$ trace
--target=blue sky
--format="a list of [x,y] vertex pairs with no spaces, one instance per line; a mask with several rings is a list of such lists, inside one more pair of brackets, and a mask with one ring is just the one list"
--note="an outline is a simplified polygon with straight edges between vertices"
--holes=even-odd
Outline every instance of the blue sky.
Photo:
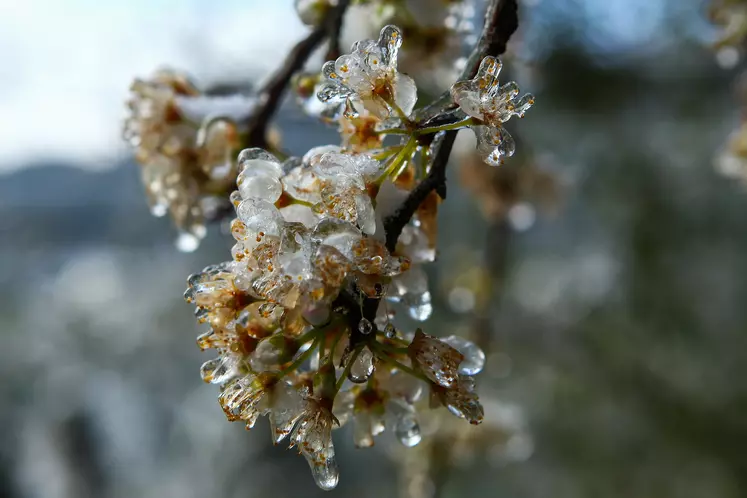
[[293,13],[292,1],[227,0],[212,3],[205,0],[130,0],[126,1],[64,0],[0,0],[0,172],[16,169],[31,161],[49,159],[75,160],[92,169],[111,167],[113,155],[122,152],[119,130],[129,83],[135,75],[146,76],[154,69],[165,64],[187,70],[200,81],[208,82],[230,75],[262,76],[268,72],[284,54],[296,38],[301,36],[304,29]]

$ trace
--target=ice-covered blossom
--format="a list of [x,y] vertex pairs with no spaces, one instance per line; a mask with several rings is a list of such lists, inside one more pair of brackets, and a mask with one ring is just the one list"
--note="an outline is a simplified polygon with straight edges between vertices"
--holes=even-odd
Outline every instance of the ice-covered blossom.
[[455,80],[461,70],[460,63],[465,52],[474,42],[474,0],[369,0],[365,2],[354,2],[347,11],[344,35],[346,40],[353,36],[357,39],[376,36],[382,26],[393,24],[400,28],[407,42],[401,49],[398,62],[400,70],[414,78],[419,88],[423,88],[433,94],[442,92]]
[[241,146],[237,118],[248,113],[254,104],[253,99],[237,96],[233,98],[213,97],[206,96],[183,74],[170,70],[160,70],[147,80],[137,79],[130,86],[131,96],[127,103],[128,115],[124,123],[123,135],[135,152],[135,159],[142,166],[141,174],[152,212],[156,217],[169,213],[180,233],[177,245],[184,250],[194,250],[205,233],[205,214],[226,202],[222,195],[235,176],[235,156]]
[[484,161],[493,166],[501,165],[503,158],[513,156],[515,149],[515,141],[502,125],[513,116],[523,117],[525,113],[534,103],[534,98],[530,93],[519,97],[519,87],[514,81],[500,85],[498,78],[502,65],[501,61],[494,57],[489,56],[484,58],[474,79],[456,82],[451,89],[451,95],[462,111],[472,118],[475,123],[471,125],[477,139],[477,149]]
[[398,27],[390,25],[382,28],[378,41],[368,40],[356,42],[351,49],[351,53],[340,56],[336,61],[327,61],[322,68],[322,73],[327,80],[318,93],[319,99],[324,102],[343,99],[358,101],[370,112],[380,117],[386,117],[398,110],[407,115],[412,111],[417,99],[417,89],[412,78],[397,71],[397,58],[399,49],[402,44],[402,36]]
[[435,337],[425,334],[418,328],[412,341],[408,347],[408,354],[415,365],[434,383],[445,388],[452,388],[456,386],[459,366],[464,357],[459,351]]
[[[193,162],[206,175],[228,170],[237,188],[228,196],[237,216],[229,227],[235,241],[229,261],[213,265],[189,277],[184,299],[195,305],[195,316],[207,329],[198,339],[199,348],[217,352],[200,367],[202,380],[220,387],[219,402],[228,419],[253,428],[261,415],[269,418],[273,443],[286,440],[306,458],[318,487],[332,490],[340,480],[332,437],[333,429],[352,421],[354,445],[369,448],[387,430],[408,448],[421,441],[420,415],[425,408],[442,406],[458,417],[477,425],[484,418],[473,378],[483,367],[486,355],[473,343],[454,335],[440,339],[420,331],[406,333],[394,324],[395,312],[404,307],[414,320],[425,321],[434,310],[423,265],[436,259],[438,195],[434,190],[420,199],[395,242],[387,239],[390,220],[428,172],[427,135],[441,130],[429,130],[416,118],[409,119],[417,95],[413,81],[397,71],[397,52],[402,42],[399,28],[386,26],[378,41],[356,42],[351,53],[323,66],[326,80],[319,92],[321,100],[337,102],[323,109],[323,117],[338,124],[342,143],[313,148],[301,157],[281,158],[261,148],[247,148],[225,160],[224,142],[204,125],[195,130],[194,148],[212,144],[209,159]],[[499,111],[511,116],[515,93],[504,99],[495,82],[494,101],[475,104],[482,128],[499,127],[506,120],[493,115]],[[299,76],[294,85],[307,94],[320,83],[314,76]],[[296,2],[299,9],[328,8],[334,2]],[[232,121],[212,116],[205,122],[226,124]],[[496,70],[485,67],[481,76],[498,75]],[[384,136],[401,134],[398,145]],[[208,166],[225,162],[229,167]],[[413,160],[419,152],[423,162]]]
[[[355,444],[362,447],[372,446],[375,437],[388,427],[406,447],[421,441],[417,406],[428,384],[444,406],[457,415],[476,423],[479,404],[465,374],[475,373],[482,367],[480,350],[453,337],[444,342],[418,331],[411,342],[390,323],[392,318],[383,299],[404,303],[414,318],[426,319],[432,309],[425,274],[417,264],[434,259],[436,200],[425,201],[405,230],[394,255],[385,248],[379,226],[388,206],[402,194],[401,189],[381,180],[385,165],[365,153],[345,152],[333,145],[313,149],[303,157],[281,161],[262,149],[246,149],[239,156],[237,191],[230,196],[238,215],[230,227],[235,240],[231,261],[209,267],[189,278],[185,298],[196,305],[196,318],[209,329],[198,338],[200,348],[217,350],[218,356],[205,362],[200,371],[204,381],[221,386],[219,401],[229,420],[240,421],[251,429],[260,416],[268,415],[275,444],[290,436],[290,443],[306,457],[318,486],[330,490],[339,480],[331,429],[353,419]],[[353,322],[341,302],[357,295],[380,300],[375,320],[360,318]],[[414,377],[401,368],[411,368],[421,373]]]

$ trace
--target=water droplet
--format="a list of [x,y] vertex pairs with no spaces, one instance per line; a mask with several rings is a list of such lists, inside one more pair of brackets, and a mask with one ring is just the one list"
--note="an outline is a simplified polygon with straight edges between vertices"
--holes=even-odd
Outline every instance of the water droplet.
[[387,338],[391,339],[396,337],[396,330],[394,326],[390,323],[388,323],[385,327],[385,334]]
[[191,286],[190,288],[186,289],[183,295],[184,299],[189,303],[191,303],[194,299],[194,290]]
[[235,363],[230,357],[219,357],[206,362],[201,366],[200,373],[202,379],[206,382],[214,384],[222,384],[234,377],[236,374]]
[[250,311],[245,309],[240,312],[236,320],[237,324],[243,328],[247,328],[249,326],[252,315],[251,315]]
[[326,491],[334,489],[337,485],[339,480],[339,471],[333,454],[332,458],[327,458],[319,462],[312,462],[309,458],[309,463],[313,477],[318,487]]
[[351,382],[358,383],[365,383],[374,372],[374,359],[373,354],[368,347],[364,347],[355,359],[348,373],[348,378]]
[[441,339],[442,341],[460,352],[465,357],[459,366],[459,373],[463,375],[476,375],[483,369],[485,362],[485,353],[475,343],[459,336],[452,335]]
[[418,444],[421,440],[422,436],[418,420],[417,413],[412,405],[401,399],[394,398],[387,404],[387,411],[390,415],[389,423],[393,423],[395,435],[402,444],[407,447],[412,447]]
[[359,323],[358,325],[358,329],[361,334],[366,335],[370,334],[373,330],[373,325],[368,319],[364,318],[362,318]]
[[407,447],[414,447],[421,441],[422,437],[419,425],[414,413],[409,417],[401,417],[398,421],[395,427],[395,433],[400,442]]

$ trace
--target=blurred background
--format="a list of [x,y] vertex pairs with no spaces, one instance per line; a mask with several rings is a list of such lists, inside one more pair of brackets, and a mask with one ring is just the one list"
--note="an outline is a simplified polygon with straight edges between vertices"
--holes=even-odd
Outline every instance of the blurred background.
[[[538,99],[526,118],[508,125],[520,152],[498,171],[475,166],[470,143],[459,144],[449,171],[449,196],[440,213],[439,259],[431,269],[435,314],[424,328],[433,335],[469,335],[489,353],[487,367],[478,379],[487,421],[476,429],[434,413],[420,447],[401,451],[387,432],[372,450],[354,450],[347,426],[334,435],[342,476],[334,495],[363,497],[747,497],[747,210],[747,194],[741,183],[718,173],[713,163],[741,117],[734,89],[741,64],[737,54],[711,50],[718,30],[707,21],[707,3],[694,0],[528,0],[521,3],[521,25],[509,48],[507,74]],[[129,82],[165,64],[188,71],[203,85],[251,85],[266,77],[307,29],[298,20],[291,0],[156,1],[6,0],[0,3],[0,406],[0,497],[241,497],[320,496],[303,459],[270,442],[264,420],[249,435],[240,424],[227,423],[216,400],[217,390],[199,380],[199,364],[208,359],[194,344],[198,329],[191,307],[181,299],[187,275],[228,257],[231,239],[216,225],[196,253],[178,253],[170,221],[150,217],[136,165],[119,137]],[[336,141],[336,133],[302,114],[290,97],[276,118],[286,147],[298,155],[312,146]]]

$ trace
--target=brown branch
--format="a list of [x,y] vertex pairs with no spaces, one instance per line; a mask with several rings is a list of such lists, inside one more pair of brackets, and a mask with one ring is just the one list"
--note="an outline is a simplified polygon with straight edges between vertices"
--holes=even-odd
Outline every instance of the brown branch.
[[334,40],[338,39],[344,14],[351,0],[341,0],[338,4],[328,12],[323,22],[304,38],[296,44],[287,56],[282,65],[267,82],[258,93],[259,103],[252,114],[247,119],[248,130],[247,137],[248,143],[255,147],[268,148],[266,133],[270,120],[277,110],[284,94],[293,75],[300,70],[313,52],[328,36]]
[[[410,220],[419,206],[434,189],[442,199],[446,197],[446,167],[456,136],[457,131],[446,131],[431,146],[432,161],[428,175],[411,192],[397,211],[384,220],[387,248],[393,252],[404,227]],[[464,80],[473,78],[476,74],[482,59],[487,56],[497,56],[505,52],[508,41],[518,27],[517,0],[493,0],[486,11],[485,22],[480,38],[469,58],[460,79]]]
[[329,44],[325,59],[328,60],[336,60],[341,54],[340,39],[345,10],[349,4],[351,0],[339,0],[337,7],[342,9],[340,16],[333,16],[328,25],[328,44]]

